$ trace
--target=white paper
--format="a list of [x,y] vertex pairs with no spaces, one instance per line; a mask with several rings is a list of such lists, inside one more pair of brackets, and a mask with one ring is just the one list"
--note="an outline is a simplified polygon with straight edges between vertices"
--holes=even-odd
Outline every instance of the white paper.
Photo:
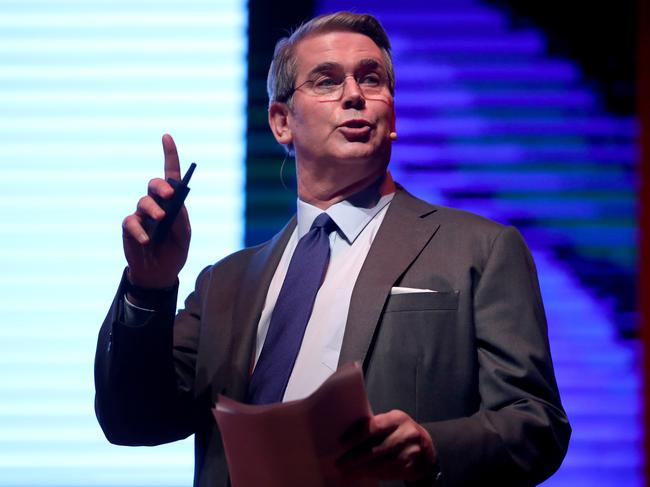
[[370,418],[372,414],[365,390],[361,368],[358,364],[348,364],[333,374],[312,394],[305,399],[269,405],[246,405],[220,395],[213,412],[221,432],[233,487],[375,487],[378,482],[365,480],[354,481],[341,479],[334,462],[344,451],[340,438],[356,423]]

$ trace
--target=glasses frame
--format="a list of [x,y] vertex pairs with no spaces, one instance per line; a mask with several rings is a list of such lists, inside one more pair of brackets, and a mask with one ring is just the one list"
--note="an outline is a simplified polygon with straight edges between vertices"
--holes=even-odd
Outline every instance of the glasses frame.
[[[308,92],[302,91],[308,95],[322,100],[333,101],[338,101],[342,98],[345,88],[347,78],[352,77],[363,97],[367,99],[374,99],[373,97],[381,93],[382,90],[390,91],[388,85],[389,81],[387,75],[375,73],[380,77],[380,84],[376,87],[372,87],[372,90],[377,90],[377,92],[368,94],[365,91],[371,87],[364,87],[361,82],[362,78],[371,73],[365,73],[363,74],[345,74],[339,83],[333,86],[331,92],[325,93]],[[293,87],[288,97],[289,100],[295,92],[299,91],[307,85],[316,83],[317,79],[308,79],[297,86]]]

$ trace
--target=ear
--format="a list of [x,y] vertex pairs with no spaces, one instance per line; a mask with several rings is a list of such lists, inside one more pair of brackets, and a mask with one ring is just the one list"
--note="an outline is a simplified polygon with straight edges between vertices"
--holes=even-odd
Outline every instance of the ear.
[[290,110],[286,103],[274,102],[269,106],[268,115],[269,125],[274,136],[278,143],[285,145],[291,144],[293,139],[291,130],[288,123],[288,118],[290,114]]

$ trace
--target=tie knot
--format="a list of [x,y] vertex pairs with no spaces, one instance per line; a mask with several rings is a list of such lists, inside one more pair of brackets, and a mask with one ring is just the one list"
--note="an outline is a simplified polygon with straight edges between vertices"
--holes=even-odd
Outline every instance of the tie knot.
[[327,213],[321,213],[317,217],[312,224],[311,229],[316,229],[323,228],[328,235],[330,233],[337,228],[336,224]]

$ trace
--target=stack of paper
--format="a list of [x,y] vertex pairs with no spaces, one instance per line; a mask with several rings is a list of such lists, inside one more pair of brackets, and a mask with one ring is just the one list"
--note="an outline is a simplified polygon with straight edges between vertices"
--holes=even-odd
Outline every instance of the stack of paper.
[[342,436],[355,424],[369,419],[372,414],[365,390],[361,368],[358,364],[350,364],[341,368],[329,378],[311,395],[301,400],[269,405],[246,405],[223,396],[219,397],[213,412],[222,434],[233,487],[373,487],[377,485],[376,481],[342,479],[334,461],[345,451],[341,441]]

